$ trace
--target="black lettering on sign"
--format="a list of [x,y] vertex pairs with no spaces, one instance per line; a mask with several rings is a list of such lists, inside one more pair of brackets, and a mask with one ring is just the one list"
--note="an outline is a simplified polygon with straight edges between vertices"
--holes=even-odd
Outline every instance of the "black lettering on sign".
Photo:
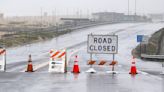
[[102,50],[102,46],[100,44],[98,47],[99,52],[100,51]]
[[106,49],[106,46],[103,46],[103,51],[106,51],[107,47]]
[[94,38],[94,43],[97,43],[97,38]]
[[90,47],[91,52],[92,50],[93,52],[94,47],[92,44]]
[[52,62],[52,64],[55,64],[55,62]]
[[112,46],[112,51],[115,51],[115,46]]
[[103,43],[107,43],[107,39],[105,38],[103,38]]
[[[114,37],[108,36],[94,36],[91,41],[92,44],[88,44],[90,45],[88,48],[90,53],[91,52],[102,53],[115,52],[117,49],[115,45],[115,39],[112,38]],[[114,39],[114,43],[113,41]]]
[[110,46],[107,46],[107,51],[111,51],[110,48]]
[[94,38],[94,43],[100,43],[98,44],[103,43],[112,43],[112,39],[110,38]]
[[112,43],[112,39],[110,38],[108,38],[108,43]]
[[98,41],[98,43],[102,43],[102,38],[99,38]]

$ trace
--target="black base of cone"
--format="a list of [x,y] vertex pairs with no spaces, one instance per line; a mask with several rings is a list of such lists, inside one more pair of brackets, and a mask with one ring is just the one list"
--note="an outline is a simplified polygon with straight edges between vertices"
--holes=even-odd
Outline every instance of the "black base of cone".
[[116,74],[114,71],[112,74]]
[[130,72],[129,74],[133,74],[134,75],[139,73],[135,73],[135,74]]
[[27,72],[36,72],[34,71],[24,71]]
[[64,72],[64,73],[68,73],[66,72],[68,71]]
[[94,74],[96,72],[91,72],[89,73]]
[[77,73],[77,74],[81,72],[73,72],[73,71],[70,73]]

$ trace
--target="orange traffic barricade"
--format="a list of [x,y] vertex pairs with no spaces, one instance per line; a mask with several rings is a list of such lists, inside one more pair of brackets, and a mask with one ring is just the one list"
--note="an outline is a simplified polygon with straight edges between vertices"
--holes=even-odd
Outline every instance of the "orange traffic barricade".
[[88,65],[92,65],[96,63],[96,61],[94,60],[89,60],[88,63]]

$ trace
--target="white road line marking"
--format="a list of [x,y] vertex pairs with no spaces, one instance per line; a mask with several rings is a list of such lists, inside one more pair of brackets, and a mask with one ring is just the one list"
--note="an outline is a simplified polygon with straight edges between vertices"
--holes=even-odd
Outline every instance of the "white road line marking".
[[[43,67],[47,66],[49,62],[45,62],[37,65],[33,65],[34,71],[35,71]],[[25,72],[27,70],[25,69],[24,69],[19,72]]]
[[145,75],[147,75],[149,73],[141,71],[138,70],[138,73]]
[[[37,65],[32,66],[34,67],[34,71],[35,71],[48,65],[50,63],[48,61]],[[85,47],[82,47],[72,52],[68,58],[68,62],[67,62],[68,64],[70,60],[72,55],[80,51],[81,50],[85,49]],[[27,70],[25,69],[24,69],[19,72],[25,72]]]

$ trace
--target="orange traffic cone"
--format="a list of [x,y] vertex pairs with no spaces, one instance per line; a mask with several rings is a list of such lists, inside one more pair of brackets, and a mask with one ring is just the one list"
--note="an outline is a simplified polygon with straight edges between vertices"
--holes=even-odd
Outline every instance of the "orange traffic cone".
[[74,65],[72,73],[80,73],[78,64],[77,55],[75,57]]
[[28,65],[27,66],[27,70],[24,72],[34,72],[33,69],[32,60],[31,59],[31,55],[29,55]]
[[135,63],[135,58],[133,56],[132,63],[130,71],[129,75],[130,74],[134,75],[139,73],[137,73],[137,69]]

